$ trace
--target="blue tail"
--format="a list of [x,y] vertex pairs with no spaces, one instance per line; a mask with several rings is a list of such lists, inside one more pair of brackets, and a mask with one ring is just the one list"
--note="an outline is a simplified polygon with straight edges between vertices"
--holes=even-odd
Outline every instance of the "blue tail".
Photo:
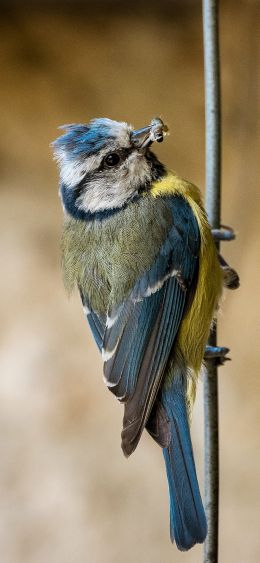
[[204,542],[207,532],[207,523],[199,489],[193,455],[185,398],[185,386],[183,382],[181,371],[175,372],[171,384],[165,383],[163,387],[161,401],[166,412],[170,427],[170,442],[167,448],[163,447],[163,452],[166,465],[170,499],[170,526],[171,540],[176,542],[177,548],[183,551],[190,549],[195,544]]

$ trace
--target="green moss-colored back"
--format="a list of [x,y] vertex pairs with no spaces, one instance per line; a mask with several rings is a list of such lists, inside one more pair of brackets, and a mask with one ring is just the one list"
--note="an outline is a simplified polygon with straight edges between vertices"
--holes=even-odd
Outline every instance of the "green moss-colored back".
[[93,308],[99,312],[105,312],[108,308],[120,303],[129,293],[135,282],[140,276],[152,263],[160,248],[172,222],[171,213],[162,199],[145,196],[134,202],[120,212],[102,221],[85,222],[69,218],[65,219],[62,237],[62,263],[65,286],[70,293],[76,285],[87,296]]

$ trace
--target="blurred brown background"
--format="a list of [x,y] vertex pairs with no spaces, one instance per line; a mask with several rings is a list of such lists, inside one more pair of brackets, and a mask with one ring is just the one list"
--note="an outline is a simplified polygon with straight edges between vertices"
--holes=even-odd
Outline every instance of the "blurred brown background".
[[[202,562],[202,547],[197,547],[187,554],[179,553],[169,540],[167,484],[160,449],[145,435],[136,453],[127,462],[120,451],[120,437],[122,410],[103,384],[101,361],[82,315],[78,295],[68,301],[62,285],[59,263],[59,243],[62,215],[57,193],[58,176],[48,144],[56,137],[58,124],[87,121],[96,115],[129,121],[137,127],[144,126],[154,115],[161,115],[170,126],[171,136],[156,150],[162,160],[186,177],[204,188],[204,109],[201,11],[200,2],[146,2],[110,2],[1,4],[1,136],[0,140],[1,176],[1,294],[0,465],[0,563],[143,563]],[[260,17],[259,1],[222,1],[221,6],[221,35],[223,114],[223,184],[222,219],[239,233],[237,240],[224,246],[223,253],[241,275],[241,290],[226,295],[220,318],[220,343],[230,347],[233,361],[220,370],[220,437],[221,443],[220,562],[257,563],[260,559],[259,504],[259,369],[260,361],[258,312],[260,279],[259,254],[259,138],[257,144],[259,51],[257,47]],[[201,484],[203,488],[203,416],[200,386],[192,430]]]

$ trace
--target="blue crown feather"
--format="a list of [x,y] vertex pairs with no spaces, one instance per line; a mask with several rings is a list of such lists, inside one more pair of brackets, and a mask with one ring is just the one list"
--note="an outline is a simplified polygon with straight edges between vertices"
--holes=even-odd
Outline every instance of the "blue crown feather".
[[94,119],[88,124],[74,124],[64,125],[59,128],[65,129],[66,133],[54,141],[52,145],[56,151],[62,150],[67,152],[70,156],[79,156],[83,154],[90,155],[94,154],[103,148],[116,138],[116,132],[114,128],[115,124],[119,125],[115,122],[107,118]]

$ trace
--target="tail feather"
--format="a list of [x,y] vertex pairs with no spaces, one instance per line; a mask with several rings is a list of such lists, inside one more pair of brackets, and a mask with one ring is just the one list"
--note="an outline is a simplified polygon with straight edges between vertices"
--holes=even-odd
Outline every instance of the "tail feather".
[[183,551],[190,549],[194,544],[204,542],[207,532],[207,524],[198,484],[192,448],[187,413],[185,394],[185,388],[182,381],[182,374],[175,374],[171,385],[165,383],[162,393],[162,403],[167,415],[169,423],[171,439],[169,445],[163,449],[168,481],[170,500],[170,531],[172,541],[175,541],[178,548]]

